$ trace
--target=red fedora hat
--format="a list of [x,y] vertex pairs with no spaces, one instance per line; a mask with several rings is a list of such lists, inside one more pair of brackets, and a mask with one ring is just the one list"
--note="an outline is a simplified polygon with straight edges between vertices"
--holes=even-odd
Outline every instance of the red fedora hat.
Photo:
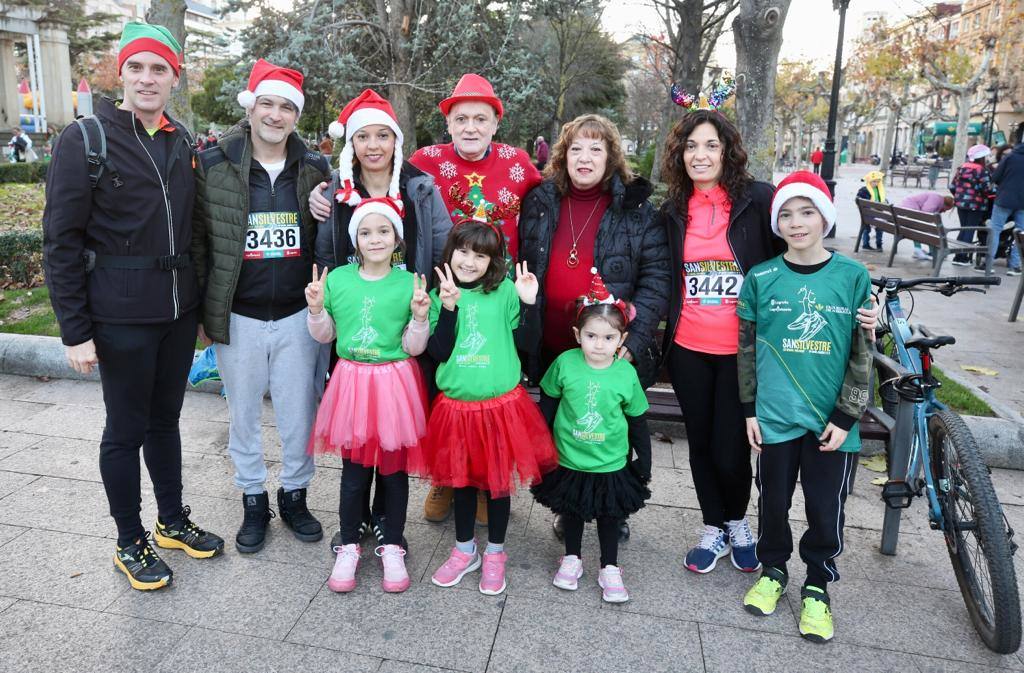
[[499,121],[504,113],[502,102],[495,94],[492,86],[488,80],[474,73],[468,73],[463,75],[450,96],[439,103],[439,108],[443,115],[447,116],[452,106],[458,102],[477,101],[487,103],[495,109]]

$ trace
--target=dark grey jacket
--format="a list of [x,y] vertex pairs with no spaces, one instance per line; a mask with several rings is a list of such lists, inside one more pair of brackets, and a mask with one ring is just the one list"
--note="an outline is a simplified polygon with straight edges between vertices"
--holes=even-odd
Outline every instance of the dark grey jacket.
[[[616,175],[611,184],[612,200],[600,223],[595,241],[594,260],[607,288],[616,297],[632,302],[636,309],[636,319],[631,323],[625,347],[632,353],[641,383],[647,387],[655,381],[660,357],[656,334],[660,322],[664,318],[670,291],[669,251],[665,228],[656,224],[654,210],[648,201],[653,189],[647,180],[638,177],[626,186]],[[544,287],[552,241],[560,210],[561,198],[552,180],[548,179],[529,192],[523,201],[519,224],[520,258],[537,277],[540,285],[537,316],[542,317],[544,312]],[[531,379],[538,380],[541,373],[539,356],[532,356],[526,370]]]
[[993,179],[997,185],[995,205],[1012,210],[1024,210],[1024,143],[1018,143],[1010,152],[1006,153],[993,174]]

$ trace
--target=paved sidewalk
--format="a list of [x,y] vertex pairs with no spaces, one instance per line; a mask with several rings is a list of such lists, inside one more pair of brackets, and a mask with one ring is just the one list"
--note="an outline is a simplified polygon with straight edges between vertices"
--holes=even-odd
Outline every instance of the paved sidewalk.
[[[585,537],[586,574],[577,593],[561,592],[550,584],[561,550],[550,532],[550,513],[522,494],[514,498],[509,540],[509,589],[503,597],[486,597],[476,591],[474,575],[452,590],[432,586],[428,576],[444,559],[453,540],[452,524],[428,524],[418,516],[426,484],[413,481],[408,531],[412,588],[400,596],[381,592],[379,564],[366,546],[356,593],[335,596],[325,585],[333,561],[326,542],[300,544],[275,519],[266,549],[244,558],[230,544],[242,514],[226,451],[227,409],[218,395],[188,393],[183,418],[185,498],[199,523],[229,539],[226,556],[206,561],[189,560],[179,552],[163,553],[176,572],[173,587],[151,594],[133,591],[110,567],[115,535],[98,474],[97,447],[104,419],[98,383],[0,376],[0,671],[331,671],[434,672],[439,671],[809,671],[978,672],[1024,668],[1020,655],[998,656],[984,648],[971,627],[939,533],[928,531],[920,505],[909,512],[896,558],[877,553],[882,508],[872,474],[861,467],[847,509],[847,546],[838,562],[844,579],[833,587],[837,641],[820,647],[797,637],[798,592],[792,590],[774,617],[758,619],[741,610],[741,598],[753,579],[725,563],[705,577],[682,570],[681,553],[696,540],[700,522],[683,439],[655,443],[654,498],[632,521],[633,539],[622,547],[621,561],[633,600],[619,607],[602,604],[596,581],[596,536],[590,527]],[[328,532],[335,528],[339,472],[337,461],[322,460],[309,496]],[[1024,486],[1019,473],[994,469],[993,478],[1013,527],[1024,531]],[[271,459],[280,456],[269,405],[264,416],[265,448]],[[144,521],[151,526],[155,515],[151,487],[143,478]],[[795,534],[802,533],[802,498],[794,496]],[[798,562],[792,565],[795,583],[803,578]],[[1017,574],[1024,578],[1024,564],[1017,555]]]

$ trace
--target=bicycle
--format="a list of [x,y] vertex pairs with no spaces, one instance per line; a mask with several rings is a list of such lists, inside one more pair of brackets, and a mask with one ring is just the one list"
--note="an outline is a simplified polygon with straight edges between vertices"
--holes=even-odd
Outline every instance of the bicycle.
[[[934,334],[923,325],[911,325],[900,301],[899,293],[917,287],[950,296],[962,291],[985,291],[967,286],[999,285],[998,277],[945,277],[905,279],[883,278],[871,280],[884,294],[884,317],[876,331],[875,371],[883,399],[882,415],[872,410],[891,435],[887,446],[888,478],[881,492],[885,507],[880,552],[895,555],[902,510],[908,508],[915,497],[927,497],[929,528],[943,532],[954,573],[973,624],[985,645],[996,652],[1006,654],[1017,651],[1021,640],[1021,612],[1012,555],[1016,552],[1012,529],[1005,518],[975,440],[962,418],[936,399],[935,391],[942,385],[932,374],[932,352],[957,341],[951,336]],[[890,357],[879,344],[884,335],[891,337]]]

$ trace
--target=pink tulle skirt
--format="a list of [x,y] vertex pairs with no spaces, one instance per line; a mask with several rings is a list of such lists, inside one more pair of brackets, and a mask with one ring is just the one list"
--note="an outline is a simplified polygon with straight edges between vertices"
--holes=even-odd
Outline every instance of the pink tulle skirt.
[[332,373],[319,408],[310,441],[310,453],[332,453],[366,467],[376,467],[385,475],[401,471],[413,473],[424,473],[422,441],[426,435],[426,390],[419,365],[413,357],[395,362],[372,364],[340,359]]

